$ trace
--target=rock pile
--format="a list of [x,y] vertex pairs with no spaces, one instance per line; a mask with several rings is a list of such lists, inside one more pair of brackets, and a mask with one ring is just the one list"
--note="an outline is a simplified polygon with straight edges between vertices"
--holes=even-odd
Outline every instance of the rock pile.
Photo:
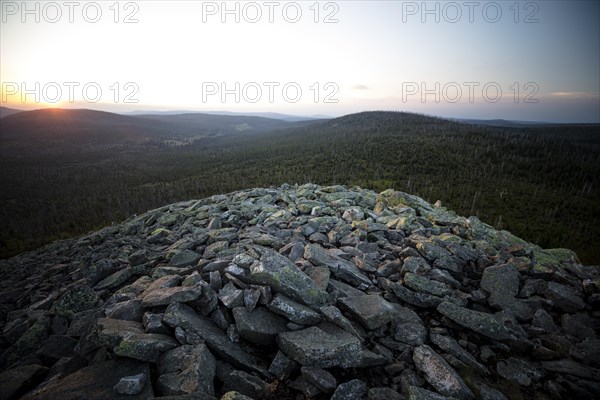
[[61,241],[1,262],[0,303],[0,399],[228,399],[367,399],[371,400],[504,399],[590,399],[600,397],[599,268],[581,265],[572,251],[561,249],[543,250],[504,231],[498,231],[474,217],[466,218],[414,196],[389,190],[380,194],[355,188],[310,185],[248,190],[170,205],[77,239]]

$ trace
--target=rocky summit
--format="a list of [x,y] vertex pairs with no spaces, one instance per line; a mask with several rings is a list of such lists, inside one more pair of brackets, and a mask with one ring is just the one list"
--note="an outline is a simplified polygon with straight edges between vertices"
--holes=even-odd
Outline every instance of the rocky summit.
[[545,250],[471,217],[466,218],[410,194],[389,190],[379,194],[358,188],[308,185],[248,190],[169,205],[77,239],[60,241],[1,262],[0,303],[0,399],[222,399],[321,399],[416,400],[591,399],[600,397],[600,268],[581,265],[573,252],[563,249]]

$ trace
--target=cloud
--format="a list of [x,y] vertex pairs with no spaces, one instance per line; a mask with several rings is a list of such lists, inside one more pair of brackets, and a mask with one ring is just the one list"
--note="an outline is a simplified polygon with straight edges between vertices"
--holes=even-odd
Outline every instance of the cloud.
[[356,84],[358,85],[354,85],[352,89],[355,90],[369,90],[369,87],[365,85],[361,84]]
[[600,97],[600,93],[596,92],[592,92],[572,91],[562,91],[560,92],[553,92],[549,94],[551,97],[562,98],[596,98]]

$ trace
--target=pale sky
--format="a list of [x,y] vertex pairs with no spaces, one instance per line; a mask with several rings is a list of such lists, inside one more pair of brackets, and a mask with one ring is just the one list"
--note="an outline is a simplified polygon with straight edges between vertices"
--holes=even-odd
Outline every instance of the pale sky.
[[123,112],[141,109],[256,112],[277,112],[300,115],[322,114],[336,116],[367,110],[406,110],[448,117],[567,122],[600,122],[600,1],[472,1],[443,2],[379,1],[216,1],[72,1],[44,1],[1,1],[0,41],[1,105],[24,109],[49,107],[86,108]]

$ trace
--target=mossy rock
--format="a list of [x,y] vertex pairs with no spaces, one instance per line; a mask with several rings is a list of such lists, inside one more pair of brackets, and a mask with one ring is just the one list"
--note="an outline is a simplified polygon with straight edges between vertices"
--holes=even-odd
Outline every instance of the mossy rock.
[[76,313],[93,308],[98,304],[99,298],[93,289],[86,286],[82,286],[77,288],[76,288],[69,291],[59,298],[54,304],[52,310],[59,316],[66,318],[70,320]]

